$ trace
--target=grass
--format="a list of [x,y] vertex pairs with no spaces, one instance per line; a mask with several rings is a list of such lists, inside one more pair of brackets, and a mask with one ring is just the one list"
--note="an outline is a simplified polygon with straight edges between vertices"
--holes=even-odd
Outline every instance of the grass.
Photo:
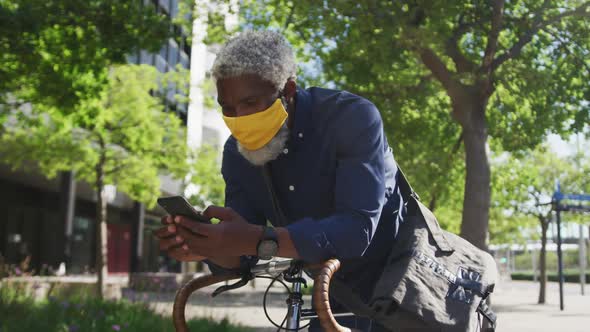
[[313,282],[308,282],[307,288],[303,286],[301,287],[301,291],[302,295],[312,295],[313,291]]
[[[105,301],[94,298],[77,298],[63,299],[51,297],[45,300],[37,301],[17,290],[1,287],[0,292],[0,332],[36,332],[40,331],[55,332],[99,332],[105,331],[155,332],[174,331],[171,317],[164,317],[154,312],[144,303],[132,303],[126,300],[114,301]],[[252,331],[245,328],[232,325],[226,320],[219,322],[203,319],[192,319],[187,323],[191,332],[235,332]]]

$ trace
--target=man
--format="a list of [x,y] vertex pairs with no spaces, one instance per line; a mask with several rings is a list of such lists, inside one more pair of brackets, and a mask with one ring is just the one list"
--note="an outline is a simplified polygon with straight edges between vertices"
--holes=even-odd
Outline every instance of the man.
[[[226,207],[209,207],[202,213],[208,218],[217,218],[223,221],[215,225],[196,223],[181,217],[164,217],[163,222],[171,225],[160,229],[161,247],[178,260],[206,260],[214,273],[222,270],[243,268],[256,262],[255,257],[269,258],[273,256],[299,259],[308,262],[319,262],[335,257],[342,261],[342,267],[337,276],[359,295],[368,298],[384,264],[402,219],[403,201],[396,180],[398,170],[385,136],[379,111],[371,102],[347,92],[316,88],[300,89],[295,83],[296,66],[292,49],[281,35],[273,32],[250,32],[241,34],[227,43],[218,54],[212,70],[224,119],[232,134],[225,144],[221,171],[226,183]],[[344,325],[366,331],[379,331],[368,319],[349,317],[342,320]],[[318,322],[313,322],[310,331],[320,331]],[[269,219],[275,228],[265,227]],[[271,191],[277,196],[274,206]],[[190,229],[199,235],[188,233],[185,228]]]

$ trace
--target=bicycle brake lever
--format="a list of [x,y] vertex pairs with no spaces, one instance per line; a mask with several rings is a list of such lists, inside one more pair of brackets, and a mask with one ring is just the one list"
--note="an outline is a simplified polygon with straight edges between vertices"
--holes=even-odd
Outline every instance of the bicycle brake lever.
[[216,289],[212,294],[212,297],[215,297],[220,294],[227,291],[243,287],[244,286],[250,281],[250,279],[246,277],[242,277],[242,279],[234,284],[221,286]]

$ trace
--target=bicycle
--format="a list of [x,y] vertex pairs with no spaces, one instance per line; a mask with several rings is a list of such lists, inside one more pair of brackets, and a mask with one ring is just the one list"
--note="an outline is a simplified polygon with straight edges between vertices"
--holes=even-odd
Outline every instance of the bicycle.
[[[265,315],[279,331],[283,330],[295,332],[306,328],[310,323],[300,328],[300,321],[318,318],[321,326],[325,331],[336,332],[351,332],[354,330],[341,326],[334,318],[338,316],[350,315],[350,312],[332,313],[329,301],[329,292],[330,280],[340,267],[340,262],[336,259],[331,259],[320,264],[305,264],[297,260],[274,261],[254,266],[249,273],[243,274],[206,275],[192,280],[183,285],[177,292],[173,307],[173,320],[176,332],[188,332],[185,316],[185,308],[189,296],[198,289],[218,283],[236,279],[241,280],[233,284],[219,287],[212,293],[213,297],[230,290],[240,288],[255,278],[264,278],[272,280],[264,295],[263,302]],[[282,323],[278,325],[270,318],[266,310],[266,297],[271,286],[277,281],[288,287],[281,279],[293,284],[287,300],[288,311]],[[314,271],[313,309],[303,309],[303,301],[301,291],[302,285],[306,285],[306,281],[303,277],[304,268]]]

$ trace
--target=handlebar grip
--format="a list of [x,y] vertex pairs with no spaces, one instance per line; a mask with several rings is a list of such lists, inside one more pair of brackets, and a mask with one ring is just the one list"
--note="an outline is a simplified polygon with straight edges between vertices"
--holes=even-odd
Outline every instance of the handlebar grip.
[[173,306],[173,321],[176,332],[189,332],[186,322],[185,315],[185,306],[190,295],[197,290],[204,287],[217,283],[239,278],[241,277],[237,275],[207,275],[191,280],[181,287],[177,292]]
[[351,332],[351,329],[342,326],[337,322],[332,314],[329,299],[329,294],[330,280],[340,267],[340,261],[337,259],[331,259],[319,265],[319,269],[315,272],[313,298],[313,305],[320,322],[320,324],[324,331],[335,332]]

